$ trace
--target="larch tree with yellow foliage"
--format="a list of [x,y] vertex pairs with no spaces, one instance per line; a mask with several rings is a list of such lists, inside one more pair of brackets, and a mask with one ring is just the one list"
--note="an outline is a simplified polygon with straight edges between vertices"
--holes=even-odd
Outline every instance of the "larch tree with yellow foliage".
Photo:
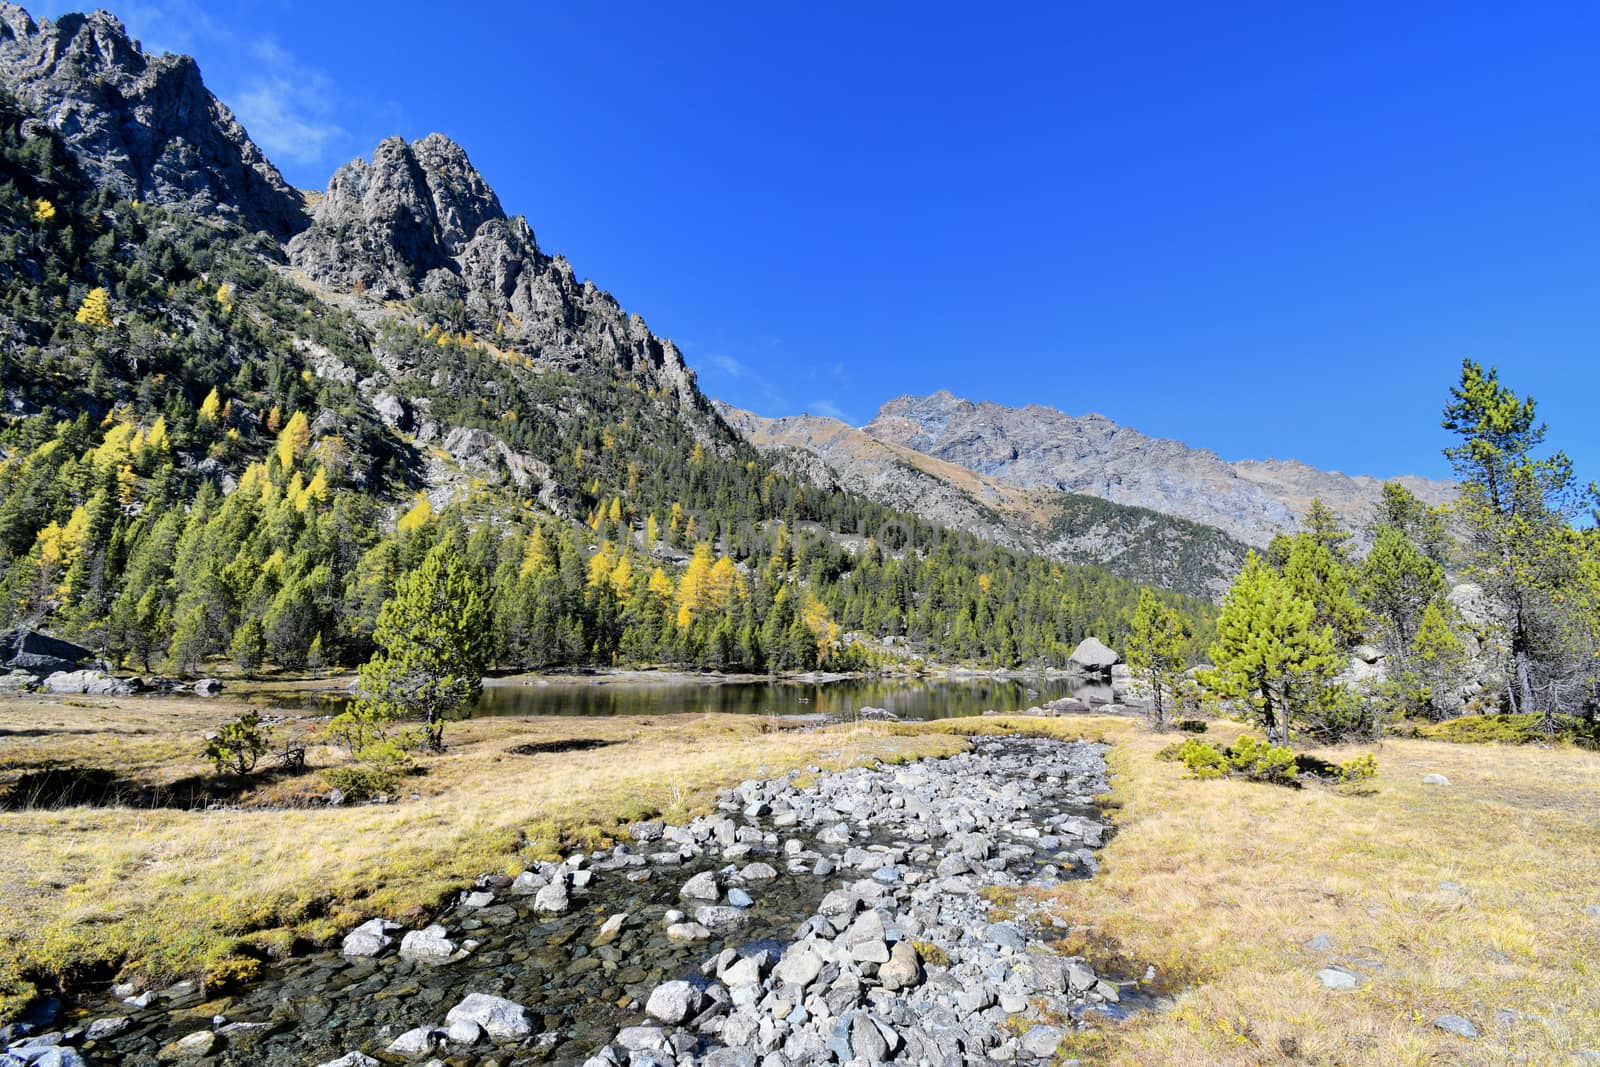
[[74,316],[76,322],[94,329],[106,329],[115,325],[111,314],[109,293],[102,287],[95,287],[88,292]]
[[289,470],[309,448],[311,435],[309,422],[303,412],[296,411],[291,416],[279,435],[276,446],[276,454],[282,467]]

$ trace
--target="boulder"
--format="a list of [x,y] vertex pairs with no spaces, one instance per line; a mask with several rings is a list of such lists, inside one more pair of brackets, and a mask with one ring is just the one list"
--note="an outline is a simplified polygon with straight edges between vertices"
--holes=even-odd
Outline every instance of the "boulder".
[[15,670],[23,670],[40,677],[59,672],[70,672],[93,658],[93,653],[87,648],[26,628],[17,628],[0,633],[0,666]]
[[1111,668],[1121,661],[1121,656],[1094,637],[1086,637],[1075,649],[1069,659],[1069,665],[1083,673],[1100,675],[1109,674]]
[[457,952],[457,945],[447,937],[445,927],[435,924],[421,930],[410,931],[402,939],[399,952],[401,958],[417,962],[435,964],[449,961]]
[[701,993],[687,981],[667,981],[657,986],[649,996],[645,1008],[647,1014],[665,1024],[678,1025],[695,1012],[701,1000]]
[[449,1011],[446,1018],[447,1023],[468,1022],[475,1023],[492,1038],[504,1040],[520,1039],[532,1033],[533,1027],[526,1009],[521,1005],[504,998],[482,993],[469,993],[463,1000]]
[[921,979],[921,968],[917,952],[913,945],[905,940],[896,943],[890,951],[888,961],[880,966],[878,972],[878,980],[885,990],[894,991],[911,988],[917,985]]
[[203,697],[212,697],[218,695],[223,689],[223,684],[220,680],[213,678],[207,678],[196,681],[193,688],[196,694]]
[[399,930],[399,925],[380,918],[375,918],[364,923],[354,929],[344,937],[341,947],[343,955],[353,957],[374,957],[383,952],[393,941],[391,934]]
[[137,691],[136,683],[130,680],[116,679],[99,670],[76,670],[72,671],[58,671],[47,676],[44,680],[42,687],[46,692],[61,694],[130,695]]

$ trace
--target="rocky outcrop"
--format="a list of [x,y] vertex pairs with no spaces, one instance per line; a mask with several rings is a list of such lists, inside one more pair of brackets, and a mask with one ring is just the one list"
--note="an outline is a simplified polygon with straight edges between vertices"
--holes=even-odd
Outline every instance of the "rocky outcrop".
[[13,671],[23,671],[40,678],[54,673],[72,671],[91,659],[93,654],[89,649],[24,627],[0,632],[0,667]]
[[310,226],[288,244],[292,267],[318,286],[392,301],[428,297],[461,302],[478,335],[549,367],[578,371],[604,368],[636,376],[686,406],[709,411],[677,346],[652,334],[641,317],[626,313],[612,296],[586,280],[579,282],[565,258],[543,254],[525,218],[507,216],[495,194],[459,145],[438,132],[411,143],[395,136],[380,143],[370,161],[358,159],[339,169],[313,211]]
[[283,239],[304,226],[303,200],[253,142],[231,111],[207,90],[191,56],[148,55],[113,16],[103,11],[36,21],[17,4],[0,2],[0,82],[61,135],[90,179],[127,197],[224,217]]
[[[940,391],[925,397],[903,396],[885,404],[863,431],[880,440],[913,449],[1015,487],[1056,489],[1150,509],[1216,527],[1247,544],[1265,546],[1275,533],[1294,529],[1313,498],[1319,498],[1350,525],[1361,526],[1379,498],[1382,480],[1323,471],[1289,460],[1227,462],[1214,453],[1171,440],[1150,437],[1099,415],[1072,416],[1042,404],[1013,409],[989,402],[974,402]],[[1406,476],[1398,479],[1427,503],[1441,503],[1454,496],[1451,484]]]

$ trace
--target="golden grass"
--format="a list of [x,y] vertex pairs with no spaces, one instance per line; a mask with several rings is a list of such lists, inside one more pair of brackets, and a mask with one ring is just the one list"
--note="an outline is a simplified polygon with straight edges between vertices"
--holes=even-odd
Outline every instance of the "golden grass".
[[[1077,929],[1062,947],[1121,959],[1141,974],[1148,963],[1174,993],[1172,1010],[1138,1015],[1129,1024],[1084,1038],[1078,1051],[1095,1064],[1551,1065],[1577,1063],[1576,1051],[1600,1049],[1600,920],[1584,910],[1600,902],[1600,754],[1580,750],[1390,741],[1378,747],[1379,777],[1355,791],[1188,779],[1181,765],[1156,761],[1153,753],[1173,740],[1127,720],[986,720],[985,729],[1015,728],[1064,736],[1102,735],[1116,743],[1110,755],[1117,833],[1103,852],[1099,876],[1038,895]],[[1327,991],[1314,974],[1336,961],[1368,976],[1354,992]],[[1431,1020],[1446,1012],[1468,1017],[1482,1035],[1470,1042],[1434,1028]],[[1333,952],[1314,952],[1303,944],[1321,932],[1332,938]],[[1421,784],[1434,771],[1451,779],[1447,789]],[[1362,748],[1318,752],[1345,760]],[[1502,1008],[1523,1013],[1517,1021],[1496,1020]]]
[[[812,732],[782,731],[760,718],[712,715],[674,718],[487,718],[451,726],[448,754],[426,760],[426,774],[405,780],[412,798],[391,805],[210,811],[77,807],[0,813],[0,996],[0,1017],[19,1008],[36,978],[71,983],[85,975],[117,971],[157,978],[232,971],[239,951],[286,948],[296,938],[324,941],[363,918],[426,908],[484,871],[516,872],[528,856],[549,855],[575,842],[600,843],[618,824],[659,811],[680,818],[706,804],[717,787],[811,763],[838,767],[866,755],[900,759],[955,751],[962,743],[943,736],[903,736],[870,724]],[[25,698],[0,702],[1,791],[25,768],[49,762],[112,768],[154,781],[169,781],[205,770],[197,755],[204,732],[241,711],[236,704],[82,698],[71,703]],[[577,741],[598,747],[516,754],[514,748]],[[331,760],[331,752],[312,748],[312,764]],[[280,783],[270,789],[292,794],[296,787]]]

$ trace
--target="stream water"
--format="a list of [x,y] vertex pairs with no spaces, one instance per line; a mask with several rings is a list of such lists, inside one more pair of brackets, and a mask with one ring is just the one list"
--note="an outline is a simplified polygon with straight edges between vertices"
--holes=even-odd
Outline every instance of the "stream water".
[[[207,1044],[205,1064],[311,1067],[355,1050],[378,1055],[399,1033],[438,1021],[469,992],[503,996],[527,1007],[536,1036],[514,1047],[452,1049],[447,1063],[464,1067],[532,1063],[579,1064],[640,1017],[639,1007],[659,982],[696,974],[702,962],[725,947],[747,952],[766,941],[780,951],[838,880],[784,861],[785,855],[838,853],[805,826],[783,826],[747,813],[747,859],[769,856],[778,876],[751,889],[756,901],[738,930],[688,944],[668,940],[662,915],[681,906],[679,888],[699,871],[727,870],[728,857],[714,848],[679,865],[630,859],[627,850],[593,854],[589,861],[598,867],[589,886],[574,890],[572,911],[555,917],[537,912],[532,896],[515,896],[501,886],[491,907],[454,906],[436,918],[452,939],[479,941],[469,957],[433,966],[401,959],[393,950],[376,958],[348,959],[336,948],[278,963],[261,979],[235,995],[208,999],[190,983],[151,996],[148,1005],[131,1005],[108,996],[88,1000],[55,1024],[87,1028],[94,1019],[121,1031],[78,1043],[89,1063],[152,1065],[174,1059],[173,1045],[186,1037]],[[1082,795],[1061,791],[1028,808],[1024,821],[995,844],[1022,844],[1027,855],[1000,876],[1012,884],[1083,876],[1083,862],[1066,839],[1041,846],[1039,828],[1072,814],[1098,820],[1099,813]],[[608,916],[630,916],[614,941],[595,936]],[[855,842],[859,846],[903,844],[876,832]]]

